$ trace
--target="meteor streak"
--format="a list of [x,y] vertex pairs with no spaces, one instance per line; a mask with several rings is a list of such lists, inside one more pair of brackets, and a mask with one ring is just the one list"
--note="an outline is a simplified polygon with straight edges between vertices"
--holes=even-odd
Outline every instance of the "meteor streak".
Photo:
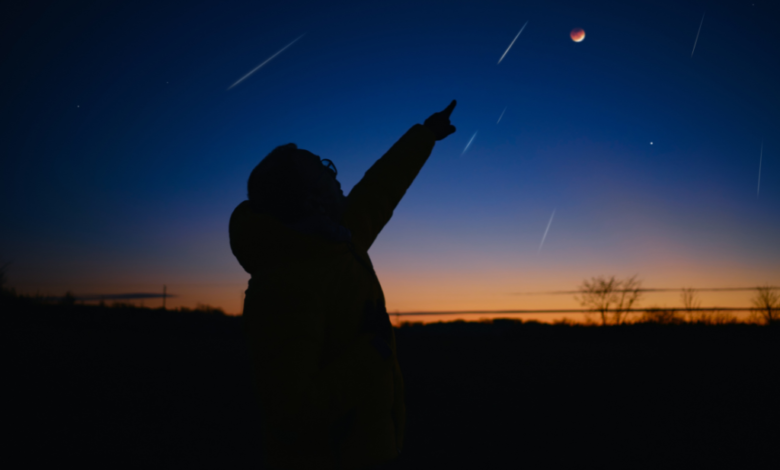
[[699,30],[697,31],[697,35],[695,41],[691,55],[691,59],[692,57],[698,40],[699,34],[701,30],[702,24],[703,24],[704,14],[703,15],[700,24]]
[[498,119],[497,124],[499,123],[505,112],[507,108],[505,106],[505,108],[502,112],[499,118]]
[[547,234],[551,225],[555,212],[555,210],[554,210],[548,223],[548,225],[545,231],[541,242],[538,251],[539,254],[541,250]]
[[758,178],[757,197],[758,197],[760,189],[760,182],[761,166],[763,150],[763,140],[761,146],[760,158],[759,167]]
[[471,138],[468,142],[463,151],[461,155],[462,156],[467,150],[476,136],[478,131],[471,137]]
[[526,22],[513,40],[507,49],[501,57],[498,62],[497,65],[502,61],[504,57],[508,52],[509,51],[516,40],[522,32],[526,25],[527,25],[528,21],[526,21]]
[[306,34],[300,36],[290,43],[259,65],[242,77],[228,88],[227,90],[229,90],[237,85],[254,73],[259,69],[289,47],[296,42]]

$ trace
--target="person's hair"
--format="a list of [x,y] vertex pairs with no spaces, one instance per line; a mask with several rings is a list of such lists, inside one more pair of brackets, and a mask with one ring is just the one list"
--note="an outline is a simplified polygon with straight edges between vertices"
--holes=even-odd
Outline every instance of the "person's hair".
[[309,194],[307,182],[294,160],[298,151],[296,144],[291,143],[274,148],[251,172],[248,182],[248,198],[254,210],[263,213],[269,213],[285,223],[292,223],[307,213],[306,200]]

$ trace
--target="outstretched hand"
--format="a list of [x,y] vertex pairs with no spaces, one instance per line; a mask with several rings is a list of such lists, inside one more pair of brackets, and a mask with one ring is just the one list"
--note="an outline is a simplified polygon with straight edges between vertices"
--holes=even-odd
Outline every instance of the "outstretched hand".
[[428,128],[434,133],[436,141],[442,140],[456,131],[455,126],[451,125],[449,118],[457,103],[454,99],[443,111],[435,113],[425,120],[424,126]]

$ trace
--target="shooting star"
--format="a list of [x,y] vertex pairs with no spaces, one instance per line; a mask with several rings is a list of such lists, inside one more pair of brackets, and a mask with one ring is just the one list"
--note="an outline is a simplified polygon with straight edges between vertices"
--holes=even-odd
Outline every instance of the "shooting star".
[[527,25],[528,21],[526,21],[526,22],[513,40],[507,49],[501,57],[498,62],[497,65],[502,61],[504,57],[508,52],[509,51],[516,40],[522,32],[526,25]]
[[472,142],[476,136],[478,131],[471,137],[471,138],[468,142],[463,151],[461,155],[462,156],[468,149]]
[[237,85],[250,76],[282,52],[288,48],[297,41],[305,35],[306,34],[300,36],[290,43],[259,65],[242,77],[229,87],[227,90],[229,90]]
[[507,108],[505,106],[505,108],[502,112],[498,119],[497,124],[499,123],[505,112]]
[[692,57],[698,40],[699,34],[701,30],[702,24],[703,24],[704,14],[703,15],[700,24],[699,30],[698,30],[697,34],[693,48],[691,55],[691,59]]
[[539,254],[541,250],[547,234],[551,225],[555,212],[555,210],[554,210],[549,221],[538,250]]
[[760,155],[759,170],[758,174],[758,178],[757,197],[758,197],[760,189],[760,180],[761,168],[763,149],[763,142],[762,140]]

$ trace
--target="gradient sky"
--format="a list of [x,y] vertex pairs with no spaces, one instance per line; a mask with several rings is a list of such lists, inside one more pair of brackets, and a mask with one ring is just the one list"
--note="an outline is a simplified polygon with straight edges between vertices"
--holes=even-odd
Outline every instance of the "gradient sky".
[[[777,6],[767,1],[529,1],[393,1],[175,2],[160,0],[153,2],[8,2],[0,15],[0,156],[0,261],[9,261],[9,284],[23,292],[92,294],[167,291],[178,295],[167,306],[210,304],[238,314],[248,278],[230,251],[227,224],[233,208],[246,198],[246,181],[253,167],[276,146],[291,142],[335,163],[345,195],[406,130],[458,99],[451,120],[458,132],[437,143],[432,155],[370,251],[390,311],[490,309],[579,308],[572,296],[517,296],[517,292],[574,289],[592,275],[638,276],[644,287],[748,287],[780,284],[780,53]],[[701,293],[703,306],[749,306],[750,293]],[[646,295],[640,306],[679,306],[678,293]],[[302,34],[298,41],[232,89],[228,87]],[[575,44],[568,35],[575,26],[585,29],[585,40]],[[526,21],[527,25],[500,64],[496,64]],[[554,217],[541,250],[540,244],[553,211]]]

